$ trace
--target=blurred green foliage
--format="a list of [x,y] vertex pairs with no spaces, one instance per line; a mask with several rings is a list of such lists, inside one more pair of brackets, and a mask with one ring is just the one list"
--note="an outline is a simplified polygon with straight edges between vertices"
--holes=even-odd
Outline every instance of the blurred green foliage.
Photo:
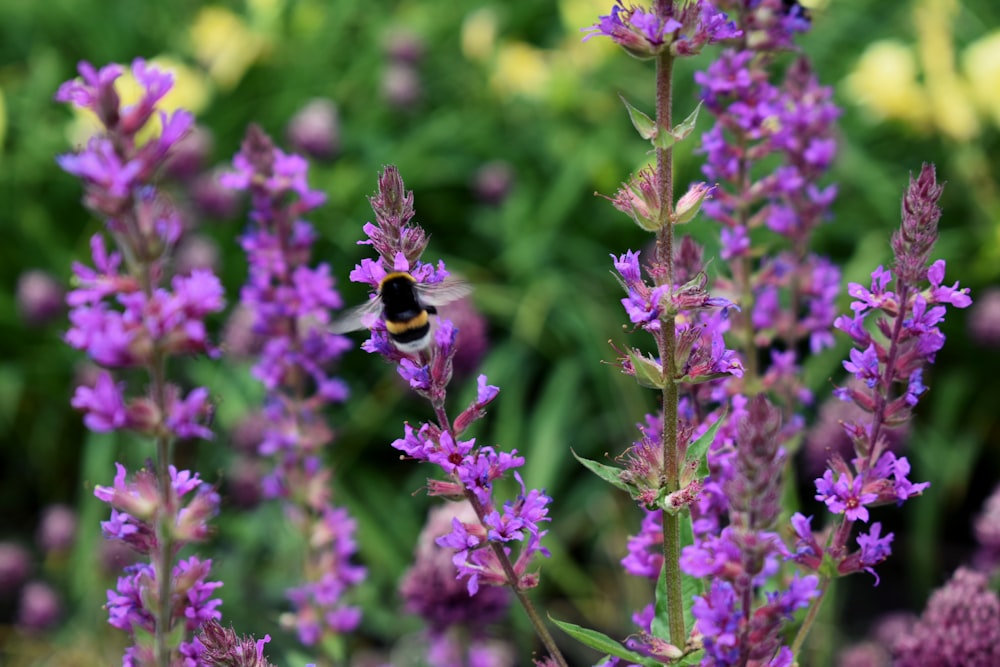
[[[569,450],[596,459],[621,453],[653,400],[605,363],[616,355],[606,342],[627,340],[608,255],[644,245],[646,237],[602,198],[648,159],[616,95],[648,110],[652,105],[652,69],[594,40],[582,48],[578,30],[608,8],[583,0],[505,2],[254,0],[224,3],[257,40],[246,68],[230,85],[204,76],[209,92],[197,119],[214,137],[209,163],[226,163],[237,150],[247,123],[256,122],[282,143],[289,118],[311,98],[329,98],[340,109],[340,151],[333,161],[314,164],[310,181],[330,199],[310,220],[322,235],[321,258],[330,262],[348,303],[364,299],[363,289],[347,283],[347,273],[368,249],[356,245],[380,168],[395,163],[415,195],[417,218],[432,236],[428,257],[440,256],[476,286],[475,303],[488,321],[489,349],[481,368],[502,393],[476,437],[526,455],[525,482],[554,496],[549,548],[537,597],[550,614],[623,636],[630,632],[629,614],[649,602],[650,590],[624,576],[618,565],[628,535],[639,527],[639,510],[574,463]],[[81,185],[58,169],[52,157],[72,148],[70,114],[51,97],[82,58],[97,65],[165,54],[200,72],[192,30],[207,5],[197,1],[0,0],[0,89],[5,110],[0,169],[0,326],[3,354],[0,363],[0,538],[30,543],[40,511],[54,501],[77,506],[81,520],[75,554],[64,562],[38,562],[35,573],[54,582],[66,600],[62,626],[50,635],[23,641],[11,664],[85,664],[117,662],[122,638],[106,626],[100,607],[112,578],[97,567],[101,508],[92,496],[93,484],[110,482],[115,459],[139,463],[152,454],[144,444],[88,435],[68,403],[82,357],[60,342],[65,317],[40,328],[24,322],[14,290],[23,271],[40,268],[67,282],[72,260],[87,260],[87,239],[99,226],[80,205]],[[914,42],[913,3],[841,0],[814,11],[814,30],[800,41],[823,82],[835,86],[844,109],[835,219],[819,233],[817,249],[842,262],[846,280],[860,281],[889,255],[888,239],[908,173],[933,160],[947,184],[938,255],[949,260],[949,280],[960,279],[976,293],[998,280],[1000,211],[995,201],[997,128],[987,123],[974,140],[958,142],[930,129],[873,120],[841,86],[865,46],[882,38]],[[946,329],[949,341],[929,379],[933,390],[922,406],[911,449],[918,479],[933,479],[932,491],[903,510],[882,509],[880,519],[897,532],[894,556],[877,590],[866,580],[844,582],[815,637],[819,665],[825,650],[863,632],[875,613],[898,608],[919,609],[929,590],[971,553],[971,519],[999,476],[1000,438],[996,426],[998,350],[979,346],[966,333],[967,312],[954,312]],[[357,349],[345,357],[341,371],[354,398],[329,416],[339,435],[328,456],[337,473],[335,496],[359,521],[360,557],[371,573],[358,596],[367,613],[356,647],[384,647],[420,626],[391,603],[430,503],[420,491],[427,471],[401,461],[388,444],[402,433],[402,422],[428,418],[428,407],[405,392],[389,366]],[[273,634],[268,653],[279,665],[300,662],[293,639],[275,626],[297,546],[274,505],[248,511],[226,506],[209,552],[224,586],[224,619],[242,633]],[[261,397],[246,369],[200,359],[183,367],[190,381],[209,385],[220,403],[217,441],[179,454],[209,479],[225,480],[232,458],[228,433]],[[244,275],[245,263],[235,241],[245,222],[204,219],[200,230],[221,248],[220,270],[233,303]],[[959,49],[1000,24],[1000,10],[989,0],[960,3],[952,37]],[[415,101],[402,106],[387,98],[393,47],[412,39],[422,46],[412,66]],[[476,196],[475,175],[485,164],[499,161],[511,170],[513,185],[497,205]],[[711,59],[708,53],[682,64],[676,72],[677,114],[682,118],[696,102],[692,73]],[[806,375],[821,397],[840,376],[839,349],[810,361]],[[678,184],[699,178],[699,160],[692,141],[677,150]],[[452,398],[466,398],[474,388],[474,376],[456,379]],[[533,641],[518,610],[511,613],[522,648]],[[689,231],[711,247],[715,229],[697,221]],[[582,664],[596,657],[566,641],[571,662]],[[14,603],[3,602],[1,623],[10,622]],[[239,51],[240,40],[220,40]]]

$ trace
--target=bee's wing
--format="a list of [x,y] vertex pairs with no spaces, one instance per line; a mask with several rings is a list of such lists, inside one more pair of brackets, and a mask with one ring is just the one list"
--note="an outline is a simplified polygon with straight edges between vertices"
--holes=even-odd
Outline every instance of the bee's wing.
[[330,331],[339,334],[369,328],[374,324],[380,313],[382,305],[380,298],[374,298],[365,303],[342,312],[330,325]]
[[449,277],[441,282],[430,284],[416,284],[416,290],[421,302],[427,306],[440,306],[457,300],[471,293],[473,289],[469,283],[453,277]]

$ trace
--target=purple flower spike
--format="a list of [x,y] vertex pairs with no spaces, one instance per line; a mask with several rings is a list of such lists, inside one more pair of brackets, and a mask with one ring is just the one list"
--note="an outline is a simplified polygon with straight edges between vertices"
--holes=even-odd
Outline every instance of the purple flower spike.
[[633,56],[640,58],[650,58],[668,50],[674,56],[690,56],[699,53],[705,45],[739,37],[742,33],[725,15],[705,0],[698,0],[685,6],[679,10],[668,4],[664,14],[659,5],[650,11],[636,6],[627,6],[619,0],[608,15],[601,16],[596,24],[583,30],[589,33],[584,38],[584,42],[595,36],[608,36]]
[[335,288],[332,269],[326,264],[310,264],[311,249],[319,235],[302,216],[325,202],[325,194],[308,186],[308,162],[299,155],[283,153],[261,129],[252,125],[222,182],[230,188],[247,191],[251,198],[250,224],[240,241],[247,255],[249,270],[247,282],[241,290],[241,305],[253,319],[253,331],[264,340],[259,361],[251,371],[267,390],[263,412],[267,422],[257,444],[258,454],[270,458],[271,469],[263,483],[265,495],[282,500],[291,515],[306,517],[296,524],[306,545],[305,581],[286,591],[294,609],[282,617],[284,628],[295,631],[303,644],[313,645],[353,630],[361,621],[360,610],[347,602],[352,588],[364,579],[366,570],[350,563],[357,549],[354,537],[355,524],[346,511],[333,505],[330,484],[331,471],[320,463],[319,452],[333,443],[334,434],[322,414],[333,403],[347,400],[347,386],[331,374],[331,367],[350,346],[349,340],[330,331],[331,311],[344,305]]

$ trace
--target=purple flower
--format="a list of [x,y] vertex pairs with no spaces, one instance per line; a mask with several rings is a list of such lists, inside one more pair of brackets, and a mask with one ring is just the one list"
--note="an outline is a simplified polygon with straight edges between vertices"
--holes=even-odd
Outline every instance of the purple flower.
[[891,470],[893,477],[893,488],[895,496],[899,504],[911,497],[921,494],[924,490],[930,486],[930,482],[925,482],[914,484],[906,478],[910,472],[910,465],[905,457],[897,457],[892,452],[888,452],[882,457],[888,461],[891,466]]
[[584,30],[590,32],[584,38],[584,42],[595,36],[607,36],[633,54],[639,56],[654,56],[683,24],[672,18],[660,18],[653,12],[649,12],[637,7],[627,8],[619,3],[612,7],[611,14],[599,17],[599,22]]
[[822,477],[815,481],[817,492],[816,499],[825,502],[830,511],[836,514],[844,514],[848,521],[868,521],[869,513],[865,505],[872,503],[878,498],[877,494],[862,492],[863,479],[859,476],[851,479],[846,475],[841,474],[835,483],[832,470],[827,470]]
[[881,522],[874,522],[867,534],[858,534],[857,541],[861,549],[860,556],[861,563],[865,570],[875,576],[877,586],[879,579],[872,568],[886,559],[891,553],[890,545],[894,537],[893,532],[881,537]]
[[726,666],[739,664],[740,650],[738,635],[743,614],[738,605],[735,592],[731,584],[714,578],[707,595],[695,597],[691,612],[696,621],[696,628],[703,636],[703,641],[706,657],[711,659],[715,665]]
[[110,374],[103,371],[98,375],[95,387],[78,386],[71,403],[74,408],[86,411],[84,422],[88,428],[96,432],[106,432],[125,428],[128,422],[128,414],[124,399],[124,393],[125,383],[115,383]]
[[18,604],[16,625],[18,630],[27,634],[31,634],[48,630],[55,626],[62,612],[62,604],[59,597],[54,589],[46,583],[39,581],[29,581],[21,590]]
[[475,439],[464,441],[454,439],[449,432],[443,432],[438,441],[438,446],[428,454],[427,460],[438,465],[448,474],[455,474],[468,454],[472,451],[475,445]]
[[746,227],[741,225],[731,228],[724,228],[720,230],[720,239],[722,246],[720,253],[720,257],[724,260],[728,261],[740,256],[744,256],[750,251],[750,239],[747,233]]
[[310,156],[319,159],[329,159],[338,152],[340,140],[340,125],[337,107],[331,100],[318,98],[310,101],[295,113],[287,125],[286,133],[290,143],[297,149]]
[[[205,581],[210,571],[211,561],[202,561],[193,556],[177,563],[172,573],[174,603],[172,607],[173,621],[183,622],[188,631],[194,631],[210,620],[219,620],[222,614],[217,610],[222,601],[211,596],[222,583]],[[118,578],[116,589],[107,591],[107,605],[110,624],[131,634],[142,631],[153,633],[155,621],[152,611],[146,607],[142,591],[157,590],[155,569],[149,564],[138,564],[125,568],[125,576]]]
[[662,568],[662,549],[663,539],[661,510],[654,511],[646,510],[639,533],[628,538],[627,544],[628,554],[621,561],[622,566],[628,574],[655,580],[659,575]]
[[958,308],[965,308],[972,304],[968,288],[960,288],[957,281],[950,287],[942,285],[945,272],[945,261],[939,259],[932,263],[927,272],[927,278],[931,286],[931,302],[936,303],[946,303]]
[[109,623],[116,628],[132,633],[139,628],[152,632],[155,621],[152,613],[144,607],[141,597],[141,590],[155,590],[151,585],[155,579],[153,568],[148,564],[142,563],[125,567],[125,575],[119,578],[115,590],[107,590],[107,602],[105,606],[109,615]]
[[78,177],[88,185],[104,191],[111,197],[124,199],[137,184],[144,167],[143,163],[137,159],[125,160],[118,154],[110,140],[100,136],[95,136],[90,139],[85,149],[79,153],[57,156],[57,162],[64,171]]
[[77,66],[82,80],[73,79],[61,84],[55,96],[56,101],[73,104],[81,108],[93,111],[104,124],[110,126],[116,121],[119,110],[119,100],[113,84],[125,70],[121,65],[112,63],[97,70],[89,62],[81,61]]
[[226,667],[232,665],[239,665],[243,667],[275,667],[263,656],[264,646],[270,642],[270,635],[265,635],[263,639],[255,640],[251,637],[238,638],[234,630],[222,628],[216,620],[209,620],[204,626],[198,638],[202,648],[199,660],[210,667]]
[[864,382],[870,388],[874,387],[880,378],[880,367],[877,353],[874,345],[869,345],[863,352],[855,348],[850,350],[850,361],[844,361],[843,365],[846,370],[854,374],[857,379]]
[[410,387],[416,391],[421,392],[429,392],[432,388],[430,369],[428,365],[421,365],[408,358],[400,359],[400,363],[397,369],[400,376],[409,383]]
[[815,569],[818,565],[822,556],[823,550],[817,542],[812,530],[811,523],[812,517],[807,517],[797,512],[791,517],[790,522],[797,538],[794,557],[796,561],[809,563]]
[[741,36],[742,32],[709,2],[702,0],[690,4],[679,10],[669,9],[675,15],[659,14],[659,8],[648,11],[640,7],[627,7],[619,0],[608,15],[601,16],[596,24],[583,30],[589,32],[584,41],[599,35],[610,37],[632,55],[641,58],[648,58],[656,55],[668,48],[673,55],[682,56],[696,55],[705,45]]
[[212,431],[201,423],[213,413],[207,388],[200,387],[191,391],[183,400],[174,392],[170,392],[167,405],[167,416],[164,424],[179,438],[190,438],[195,437],[210,440],[213,436]]

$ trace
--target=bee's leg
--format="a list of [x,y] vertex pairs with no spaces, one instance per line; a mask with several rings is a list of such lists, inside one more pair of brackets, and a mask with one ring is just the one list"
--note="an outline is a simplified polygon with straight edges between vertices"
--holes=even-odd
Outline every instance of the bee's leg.
[[429,305],[424,307],[427,313],[436,315],[437,314],[437,310],[435,306],[431,306]]

